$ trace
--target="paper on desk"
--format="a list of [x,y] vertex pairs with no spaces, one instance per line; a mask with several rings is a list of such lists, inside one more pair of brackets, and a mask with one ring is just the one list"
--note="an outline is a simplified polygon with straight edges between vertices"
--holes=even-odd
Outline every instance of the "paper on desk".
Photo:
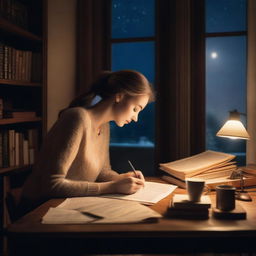
[[45,224],[75,224],[86,223],[95,221],[95,218],[84,214],[76,210],[67,209],[59,208],[50,208],[47,213],[46,213],[42,219],[42,223]]
[[165,197],[173,192],[177,187],[178,186],[173,185],[160,183],[156,182],[145,182],[145,187],[141,189],[135,193],[130,195],[116,194],[110,194],[102,195],[102,197],[113,198],[135,201],[148,205],[152,205],[152,204],[156,203]]
[[[66,199],[62,204],[55,208],[50,208],[50,209],[43,218],[42,223],[47,224],[63,224],[86,223],[134,223],[141,222],[162,217],[162,215],[147,207],[142,205],[137,202],[132,202],[113,199],[108,198],[94,197],[75,197]],[[88,216],[89,213],[92,216]]]

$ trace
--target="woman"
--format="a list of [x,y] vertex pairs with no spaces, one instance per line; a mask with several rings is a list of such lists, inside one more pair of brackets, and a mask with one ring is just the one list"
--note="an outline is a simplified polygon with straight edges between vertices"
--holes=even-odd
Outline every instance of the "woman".
[[[144,185],[144,179],[143,174],[139,171],[126,173],[119,174],[111,169],[109,161],[109,122],[113,121],[120,127],[121,127],[133,121],[137,122],[139,113],[146,107],[147,103],[153,100],[154,96],[152,89],[147,79],[139,72],[128,70],[113,72],[106,72],[101,75],[98,80],[93,83],[89,92],[83,94],[72,101],[69,107],[61,111],[57,121],[49,132],[44,143],[38,159],[34,167],[32,174],[25,183],[22,196],[22,201],[23,207],[29,209],[50,198],[55,197],[74,197],[98,195],[108,193],[117,193],[130,194],[134,193]],[[101,97],[100,101],[94,105],[91,104],[96,95]]]

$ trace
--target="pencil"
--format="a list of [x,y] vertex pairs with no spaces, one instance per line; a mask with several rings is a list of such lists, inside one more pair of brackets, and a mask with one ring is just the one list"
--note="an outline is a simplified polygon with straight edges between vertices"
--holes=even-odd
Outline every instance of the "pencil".
[[132,169],[134,173],[136,178],[138,178],[137,174],[134,167],[132,163],[128,160],[128,162]]

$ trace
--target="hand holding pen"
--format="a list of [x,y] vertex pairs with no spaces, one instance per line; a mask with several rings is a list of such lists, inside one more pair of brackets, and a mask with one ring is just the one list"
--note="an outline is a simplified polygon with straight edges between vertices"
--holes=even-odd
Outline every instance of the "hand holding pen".
[[131,161],[128,160],[128,162],[131,167],[134,174],[134,177],[142,180],[145,181],[144,176],[141,171],[136,171],[136,170],[131,162]]
[[129,160],[128,162],[132,169],[132,172],[128,172],[117,175],[115,179],[112,182],[112,189],[111,193],[130,194],[132,194],[136,192],[143,187],[144,187],[145,183],[145,180],[143,175],[141,171],[135,169],[131,162]]

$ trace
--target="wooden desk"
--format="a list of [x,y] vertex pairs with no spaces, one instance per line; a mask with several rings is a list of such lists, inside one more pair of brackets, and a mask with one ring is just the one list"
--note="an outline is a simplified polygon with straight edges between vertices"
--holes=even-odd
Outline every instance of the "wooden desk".
[[[168,253],[222,252],[256,252],[256,195],[252,192],[253,202],[240,202],[247,212],[247,220],[218,220],[211,218],[207,220],[184,220],[163,218],[156,223],[138,224],[94,224],[72,225],[49,225],[40,223],[41,218],[47,211],[49,207],[54,207],[61,203],[64,199],[54,199],[49,201],[42,205],[13,224],[8,227],[8,236],[11,255],[81,255],[81,253],[102,253],[106,254],[115,253],[149,253],[153,254]],[[150,207],[163,214],[166,212],[171,196],[171,195]],[[213,206],[215,206],[215,194],[211,195]],[[184,193],[184,190],[178,189],[174,193]]]

